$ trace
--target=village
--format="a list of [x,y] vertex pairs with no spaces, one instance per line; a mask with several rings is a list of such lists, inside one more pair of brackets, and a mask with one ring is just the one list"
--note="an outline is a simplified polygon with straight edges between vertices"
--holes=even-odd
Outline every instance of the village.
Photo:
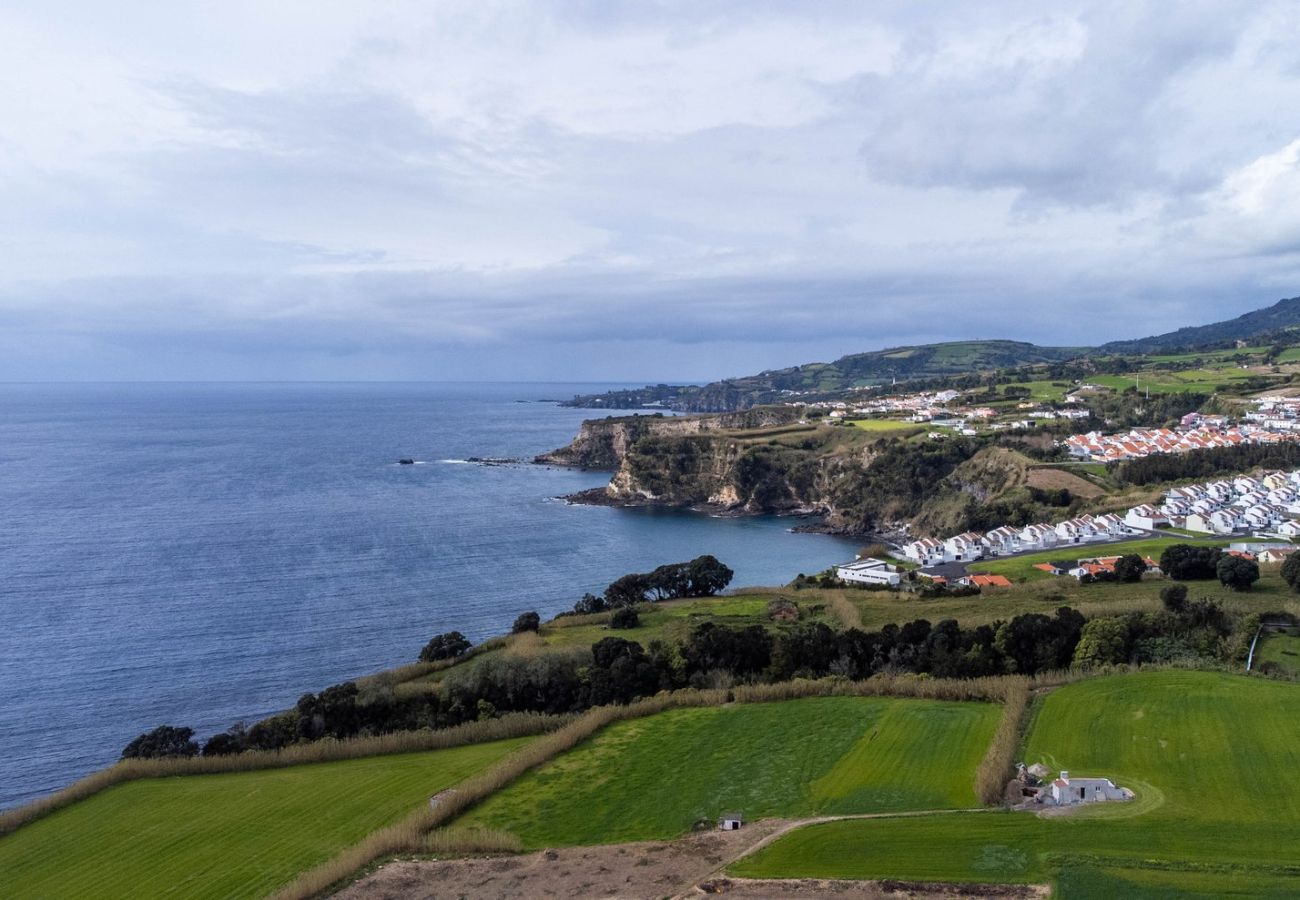
[[[1132,507],[1124,514],[1081,515],[1061,522],[998,527],[986,533],[969,531],[943,539],[925,537],[906,542],[897,548],[901,558],[917,567],[917,576],[938,584],[953,583],[978,588],[1010,586],[1011,582],[1003,575],[965,572],[965,564],[981,560],[1115,543],[1138,537],[1169,534],[1172,530],[1209,537],[1258,537],[1284,539],[1287,543],[1236,542],[1229,549],[1266,563],[1281,562],[1295,550],[1289,539],[1300,535],[1300,470],[1290,472],[1272,471],[1257,476],[1243,475],[1215,481],[1169,488],[1159,507],[1148,504]],[[838,579],[851,584],[898,587],[904,579],[903,566],[872,556],[837,567]],[[1093,553],[1064,561],[1043,562],[1034,566],[1048,574],[1086,580],[1113,575],[1119,557]],[[1159,572],[1156,560],[1143,557],[1148,572]]]

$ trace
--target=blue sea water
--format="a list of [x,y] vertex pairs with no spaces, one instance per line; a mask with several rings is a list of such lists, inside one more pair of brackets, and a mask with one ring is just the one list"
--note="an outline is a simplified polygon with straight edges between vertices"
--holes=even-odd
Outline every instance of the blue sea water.
[[[181,385],[0,385],[0,808],[53,790],[114,760],[126,741],[161,723],[190,725],[203,736],[290,706],[301,693],[413,659],[431,634],[457,628],[476,640],[504,631],[522,610],[552,615],[624,573],[711,552],[737,570],[736,585],[781,583],[849,556],[854,544],[833,537],[789,533],[790,521],[576,506],[554,498],[605,482],[607,475],[533,466],[485,466],[463,463],[467,457],[526,457],[567,443],[590,411],[564,409],[543,401],[608,386],[561,384],[189,384]],[[398,466],[404,455],[422,464]]]

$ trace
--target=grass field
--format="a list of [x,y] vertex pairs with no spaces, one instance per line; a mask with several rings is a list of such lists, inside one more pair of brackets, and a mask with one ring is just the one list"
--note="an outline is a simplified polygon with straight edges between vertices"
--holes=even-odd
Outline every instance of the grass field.
[[752,820],[763,817],[970,807],[977,805],[973,785],[975,770],[991,739],[1001,711],[997,705],[897,699],[831,697],[726,707],[676,710],[614,726],[496,794],[460,821],[514,832],[527,847],[575,845],[673,837],[685,832],[699,819],[714,821],[724,811],[737,810]]
[[262,896],[379,828],[415,810],[433,794],[479,772],[527,742],[525,738],[448,749],[247,772],[139,780],[116,786],[0,838],[0,898],[144,897],[227,898]]
[[870,432],[889,432],[920,431],[925,427],[913,422],[887,419],[856,419],[848,421],[853,427]]
[[1294,851],[1300,844],[1300,794],[1288,787],[1300,760],[1294,722],[1300,717],[1300,686],[1220,673],[1165,671],[1101,678],[1068,686],[1051,693],[1036,711],[1023,757],[1078,774],[1107,776],[1138,791],[1137,801],[1046,819],[1026,813],[1003,812],[833,823],[800,829],[733,867],[734,874],[753,876],[883,877],[964,882],[1040,882],[1057,879],[1060,897],[1300,894],[1300,867]]
[[1256,655],[1256,664],[1270,663],[1281,669],[1294,673],[1300,673],[1300,629],[1292,629],[1288,632],[1279,632],[1262,635]]

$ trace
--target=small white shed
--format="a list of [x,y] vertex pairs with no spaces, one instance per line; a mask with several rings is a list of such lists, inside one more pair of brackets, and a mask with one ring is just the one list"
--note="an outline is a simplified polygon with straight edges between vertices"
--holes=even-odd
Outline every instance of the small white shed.
[[725,831],[730,831],[739,830],[743,824],[743,819],[741,813],[737,812],[729,812],[723,814],[719,821],[719,829]]

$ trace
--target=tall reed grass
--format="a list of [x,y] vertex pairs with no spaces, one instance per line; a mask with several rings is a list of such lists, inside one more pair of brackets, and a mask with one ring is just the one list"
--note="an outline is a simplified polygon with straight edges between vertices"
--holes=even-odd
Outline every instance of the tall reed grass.
[[426,729],[342,740],[325,739],[272,751],[254,751],[224,756],[150,760],[124,760],[79,780],[56,793],[0,814],[0,836],[115,785],[138,779],[249,771],[401,753],[428,751],[509,738],[531,736],[556,730],[572,722],[575,716],[552,716],[535,713],[513,713],[501,717],[438,730]]

